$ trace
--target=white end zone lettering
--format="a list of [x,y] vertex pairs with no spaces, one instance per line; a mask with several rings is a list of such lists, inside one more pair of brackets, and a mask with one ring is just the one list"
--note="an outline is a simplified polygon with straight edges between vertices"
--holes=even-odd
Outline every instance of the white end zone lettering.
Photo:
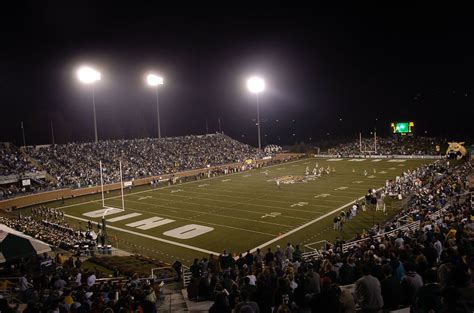
[[189,224],[184,226],[180,227],[164,232],[163,235],[179,239],[190,239],[204,234],[213,230],[214,230],[214,228],[195,224]]

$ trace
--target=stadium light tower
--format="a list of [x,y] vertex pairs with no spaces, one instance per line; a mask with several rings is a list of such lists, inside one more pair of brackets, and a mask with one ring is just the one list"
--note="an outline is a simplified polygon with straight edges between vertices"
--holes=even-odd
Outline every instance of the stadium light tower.
[[259,77],[253,76],[247,80],[247,87],[250,92],[256,94],[257,110],[257,118],[258,140],[258,148],[260,152],[261,150],[261,141],[260,126],[260,122],[259,101],[259,93],[263,92],[265,89],[265,83],[263,79]]
[[148,85],[155,88],[156,94],[157,114],[157,120],[158,134],[158,138],[162,138],[161,137],[160,118],[159,109],[158,87],[164,83],[163,77],[160,76],[155,74],[151,73],[147,75],[146,80]]
[[77,71],[77,76],[80,82],[86,84],[91,84],[92,94],[93,111],[94,117],[94,125],[95,141],[97,144],[98,140],[97,129],[96,112],[95,105],[95,100],[94,83],[100,80],[101,80],[101,73],[90,67],[86,66],[81,66]]

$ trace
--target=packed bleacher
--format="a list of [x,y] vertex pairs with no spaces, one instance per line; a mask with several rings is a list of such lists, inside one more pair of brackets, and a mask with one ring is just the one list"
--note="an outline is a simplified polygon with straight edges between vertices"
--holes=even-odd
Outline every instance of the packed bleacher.
[[[130,140],[106,140],[95,143],[75,143],[34,147],[29,147],[24,151],[52,177],[47,183],[44,179],[31,180],[30,185],[24,187],[21,180],[29,174],[37,173],[38,169],[19,149],[10,144],[0,144],[0,199],[8,198],[61,188],[80,188],[100,184],[99,160],[102,162],[104,184],[120,182],[119,169],[119,159],[122,163],[124,180],[128,180],[174,173],[189,170],[244,161],[248,159],[254,159],[261,156],[255,148],[232,139],[224,134],[211,134],[199,136],[172,137],[160,139],[149,138]],[[3,182],[1,178],[5,178],[9,175],[16,175],[15,180],[9,179]]]
[[391,137],[385,138],[381,137],[377,137],[375,148],[374,138],[364,138],[361,140],[355,140],[339,144],[327,150],[327,154],[333,155],[337,155],[344,157],[363,154],[366,155],[370,154],[379,155],[439,155],[440,151],[436,149],[436,145],[442,147],[446,141],[438,138],[415,136],[406,136],[402,137]]
[[38,171],[33,164],[23,156],[20,150],[14,146],[8,143],[0,143],[0,176],[5,176],[18,174],[22,174],[28,172],[33,172]]
[[53,246],[75,253],[79,253],[87,245],[89,254],[92,254],[96,245],[100,244],[104,245],[103,238],[99,224],[97,228],[97,234],[94,230],[90,222],[82,228],[80,226],[75,229],[65,221],[63,211],[56,209],[41,206],[31,209],[31,215],[23,215],[20,213],[16,218],[4,217],[0,217],[0,223]]
[[59,187],[83,187],[100,183],[99,161],[102,161],[104,183],[114,183],[120,181],[118,160],[122,161],[124,179],[127,180],[160,175],[210,166],[237,162],[241,162],[247,159],[256,157],[257,153],[256,149],[221,134],[213,134],[211,135],[176,137],[157,139],[150,138],[131,140],[108,140],[95,143],[75,143],[28,149],[28,153],[36,160],[43,165],[47,172],[55,178]]

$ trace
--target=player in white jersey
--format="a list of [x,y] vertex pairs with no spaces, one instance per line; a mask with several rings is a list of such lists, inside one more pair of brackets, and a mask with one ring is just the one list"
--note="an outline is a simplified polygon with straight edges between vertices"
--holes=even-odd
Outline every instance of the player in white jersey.
[[364,170],[364,176],[367,176],[368,172],[367,174],[367,170]]

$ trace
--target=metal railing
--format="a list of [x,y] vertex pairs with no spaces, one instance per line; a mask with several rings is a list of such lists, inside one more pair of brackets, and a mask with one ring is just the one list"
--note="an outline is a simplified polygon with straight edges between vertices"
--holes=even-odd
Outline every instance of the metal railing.
[[388,237],[394,236],[400,231],[405,231],[409,230],[412,231],[420,229],[420,221],[415,221],[415,222],[405,225],[399,227],[393,230],[371,237],[364,238],[359,240],[346,243],[342,245],[342,252],[344,253],[348,251],[348,250],[361,243],[368,241],[368,240],[382,238],[386,236],[390,236]]

